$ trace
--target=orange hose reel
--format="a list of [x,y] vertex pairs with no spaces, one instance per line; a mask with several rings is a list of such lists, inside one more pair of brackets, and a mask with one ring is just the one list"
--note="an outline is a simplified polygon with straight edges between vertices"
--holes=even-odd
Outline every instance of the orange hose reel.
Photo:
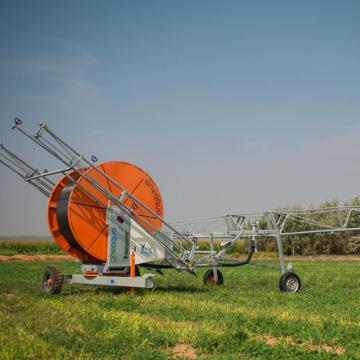
[[[90,184],[84,176],[90,177],[116,197],[120,197],[122,190],[117,187],[95,169],[89,167],[81,177],[77,171],[68,175],[75,180],[72,180],[66,176],[60,179],[53,189],[49,198],[47,214],[48,223],[51,234],[60,247],[73,256],[83,261],[106,261],[107,256],[108,230],[106,223],[106,208],[90,196],[84,189],[93,195],[102,202],[108,204],[108,199],[97,188]],[[160,192],[153,180],[144,170],[130,163],[117,161],[108,161],[96,166],[108,175],[124,188],[128,193],[132,194],[146,206],[162,218],[164,213],[163,204]],[[143,226],[150,231],[161,230],[161,221],[148,211],[140,207],[127,196],[124,200],[124,204],[131,208],[139,217],[140,222],[144,219]],[[153,228],[147,224],[152,224]]]

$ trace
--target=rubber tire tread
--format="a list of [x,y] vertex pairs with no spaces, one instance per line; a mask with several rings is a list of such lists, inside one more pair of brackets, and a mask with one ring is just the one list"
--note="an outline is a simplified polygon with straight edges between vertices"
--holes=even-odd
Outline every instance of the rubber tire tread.
[[[208,281],[210,277],[214,276],[214,272],[213,269],[210,269],[206,271],[203,277],[204,286],[205,285],[211,285]],[[218,276],[218,283],[217,281],[216,285],[223,285],[224,281],[223,275],[221,271],[219,270],[217,270]]]
[[298,282],[299,285],[297,290],[295,292],[298,292],[301,288],[301,282],[300,277],[294,272],[290,271],[285,273],[280,277],[279,284],[279,289],[284,292],[294,292],[292,291],[288,290],[286,286],[286,282],[288,278],[288,277],[292,276],[296,278]]
[[[50,265],[45,268],[43,276],[43,280],[42,285],[44,292],[51,295],[58,294],[61,292],[63,281],[63,276],[60,271],[56,266]],[[53,282],[51,286],[45,285],[45,283],[48,278],[51,278]]]

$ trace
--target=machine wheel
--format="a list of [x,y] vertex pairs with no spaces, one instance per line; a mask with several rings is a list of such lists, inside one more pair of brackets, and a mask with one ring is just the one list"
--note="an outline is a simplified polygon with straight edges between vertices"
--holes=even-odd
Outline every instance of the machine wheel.
[[299,277],[296,273],[292,272],[286,272],[280,277],[279,286],[280,290],[286,292],[292,292],[294,293],[299,291],[301,287],[301,281]]
[[45,293],[53,295],[53,294],[57,294],[61,292],[61,290],[63,282],[63,277],[61,273],[57,267],[53,266],[47,266],[44,271],[42,283],[42,287]]
[[216,282],[214,273],[213,269],[210,269],[205,272],[203,279],[205,285],[222,285],[224,281],[223,279],[223,275],[220,270],[217,270],[218,277],[218,281]]

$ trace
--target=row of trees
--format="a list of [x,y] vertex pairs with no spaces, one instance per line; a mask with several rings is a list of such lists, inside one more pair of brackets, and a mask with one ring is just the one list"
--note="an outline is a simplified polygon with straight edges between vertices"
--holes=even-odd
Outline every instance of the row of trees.
[[[348,231],[344,232],[322,232],[313,234],[284,236],[282,237],[284,253],[287,255],[303,255],[307,256],[326,255],[350,255],[348,254],[360,255],[360,231]],[[339,228],[347,221],[347,228],[360,228],[360,211],[353,211],[347,220],[348,211],[333,211],[316,213],[307,218],[313,221],[333,227]],[[286,226],[282,232],[295,232],[319,229],[310,223],[293,220],[290,217],[286,222]],[[350,201],[342,204],[337,200],[332,200],[321,203],[320,206],[307,208],[306,209],[322,209],[337,208],[341,206],[348,207],[360,206],[360,197],[356,197]],[[266,237],[262,236],[257,238],[257,250],[267,252],[277,252],[277,246],[274,237]],[[249,240],[236,242],[229,251],[229,253],[247,253],[249,246]],[[279,213],[304,212],[304,208],[298,205],[290,207],[276,209]],[[209,242],[201,239],[198,243],[198,250],[209,250]],[[267,224],[265,218],[259,220],[259,227],[266,230]],[[215,241],[217,248],[221,246],[221,239]],[[189,244],[182,244],[186,247]]]
[[[305,235],[298,235],[283,237],[284,252],[288,255],[318,255],[335,254],[339,255],[354,254],[360,254],[360,232],[336,232],[334,233],[321,233]],[[332,226],[339,227],[346,221],[347,211],[339,211],[341,212],[323,213],[312,217],[313,220]],[[260,251],[276,251],[276,246],[274,239],[268,238],[259,238],[257,245]],[[294,221],[288,221],[286,227],[285,232],[292,232],[312,229],[311,225],[301,223]],[[360,212],[352,212],[348,222],[348,227],[360,227]],[[323,208],[330,208],[337,207],[341,205],[338,200],[331,200],[323,203],[318,207]],[[343,204],[343,206],[360,206],[360,197],[356,197],[350,201]],[[298,205],[288,208],[283,208],[277,210],[279,211],[301,211],[304,209]],[[267,226],[262,220],[261,227]]]

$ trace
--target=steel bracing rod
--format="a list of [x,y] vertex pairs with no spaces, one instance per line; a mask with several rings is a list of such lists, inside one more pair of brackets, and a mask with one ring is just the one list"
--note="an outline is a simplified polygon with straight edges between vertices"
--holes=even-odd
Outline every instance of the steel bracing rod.
[[[299,211],[271,211],[279,215],[307,215],[309,216],[314,215],[312,216],[323,214],[333,214],[337,211],[347,211],[351,209],[351,210],[360,211],[360,205],[355,205],[351,206],[343,206],[328,208],[321,208],[311,209]],[[250,217],[257,218],[262,218],[266,212],[261,212],[263,213],[249,214],[241,214],[231,215],[234,216],[244,216],[248,218]],[[197,221],[202,222],[200,221],[207,220],[206,218],[202,219],[199,219],[178,221],[174,223],[183,223]],[[210,218],[208,219],[212,219],[214,218]]]
[[[282,234],[304,234],[314,232],[322,232],[345,231],[352,231],[349,229],[356,229],[354,228],[348,228],[348,225],[352,212],[358,212],[360,208],[354,207],[356,208],[348,208],[346,218],[344,222],[343,222],[338,219],[340,223],[339,226],[333,226],[317,221],[289,213],[288,215],[288,219],[292,219],[297,222],[301,224],[313,225],[319,228],[323,228],[324,229],[311,230],[307,230],[297,231],[296,233],[292,232],[284,233]],[[328,214],[338,214],[338,211],[334,210]],[[330,220],[328,219],[324,219],[323,221]],[[281,233],[282,231],[284,229],[281,229]]]
[[[145,219],[140,215],[134,212],[123,203],[116,197],[111,193],[108,192],[97,183],[92,177],[85,173],[81,171],[75,170],[77,172],[81,175],[84,180],[100,191],[107,197],[121,208],[126,210],[129,214],[139,222],[143,222],[144,223],[155,231],[156,231],[157,235],[165,238],[165,240],[172,241],[162,233],[158,231],[156,227]],[[183,253],[186,249],[172,242],[172,246],[176,248],[179,252]],[[160,244],[168,248],[168,244],[164,243],[161,239],[157,238]],[[154,237],[154,234],[151,235]]]
[[[135,213],[130,209],[128,207],[121,203],[121,208],[134,218],[138,218],[137,222],[141,221],[150,227],[155,231],[158,232],[158,229],[152,224],[145,220],[142,216]],[[102,201],[95,195],[85,188],[82,184],[78,182],[77,187],[78,187],[97,202],[105,208],[107,207],[107,204],[106,204]],[[94,186],[98,184],[92,182],[92,180],[87,179],[83,172],[78,170],[74,170],[77,174],[81,175],[89,183]],[[66,176],[72,181],[76,182],[76,179],[65,173],[63,174]],[[163,242],[158,239],[158,241],[162,244],[160,245],[164,245]],[[179,249],[177,250],[183,250],[181,249],[177,248]]]
[[[152,224],[145,220],[142,216],[135,213],[115,197],[114,197],[112,193],[109,193],[103,189],[100,185],[87,174],[85,173],[83,169],[72,169],[77,173],[86,181],[91,185],[100,191],[111,200],[115,203],[122,209],[126,211],[128,214],[134,218],[136,218],[137,222],[142,222],[144,223],[155,231],[156,231],[158,236],[163,236],[163,234],[159,233],[157,228]],[[106,209],[107,205],[78,182],[77,186],[79,187],[96,201],[102,205],[103,205]],[[183,252],[186,250],[176,244],[172,244],[178,251]],[[168,247],[161,239],[157,238],[157,240],[162,246]],[[154,238],[154,234],[150,234],[153,236]],[[169,240],[168,238],[165,239]]]
[[[282,218],[282,222],[276,222],[283,234],[293,234],[290,232],[285,232],[283,231],[287,221],[292,219],[293,220],[300,224],[306,224],[318,227],[326,227],[326,229],[306,230],[301,231],[301,233],[308,233],[314,231],[323,231],[330,232],[340,228],[341,229],[350,229],[347,227],[352,213],[356,212],[360,212],[360,206],[342,207],[340,209],[347,212],[345,221],[338,226],[333,226],[301,216],[297,213],[286,212],[288,213],[282,213],[270,211]],[[228,234],[236,234],[238,231],[226,231],[226,218],[228,215],[224,216],[198,219],[181,220],[170,224],[177,227],[177,230],[186,232],[188,237],[194,235],[197,237],[207,237],[210,235],[203,234],[199,231],[190,233],[189,228],[193,229],[195,225],[203,225],[202,228],[210,228],[217,220],[220,225],[222,221],[224,230],[221,232],[212,232],[218,237],[227,235]],[[338,208],[334,208],[326,211],[329,215],[337,213]],[[244,222],[248,223],[251,220],[256,220],[252,215],[248,218],[244,215],[240,215],[246,218]],[[264,218],[266,213],[258,213],[256,218],[259,219]],[[319,213],[323,214],[321,207],[318,212],[310,214],[308,213],[303,215],[316,215]],[[259,233],[262,235],[266,235],[267,230],[261,230],[260,228]],[[330,219],[324,218],[325,221]]]
[[[359,231],[360,227],[348,228],[323,229],[284,233],[281,232],[281,225],[277,223],[274,212],[270,212],[265,214],[268,225],[270,229],[268,230],[260,230],[255,234],[253,230],[244,230],[243,233],[237,232],[230,232],[234,236],[228,244],[243,238],[253,238],[253,236],[271,236],[276,238],[279,254],[279,258],[282,272],[285,272],[285,264],[281,236],[298,235],[324,233],[346,232],[353,231]],[[201,266],[210,266],[212,265],[202,263],[207,260],[211,262],[212,260],[216,261],[224,259],[224,253],[222,248],[220,251],[216,252],[211,251],[197,252],[197,254],[207,254],[201,257],[196,260],[195,265],[196,267]],[[217,237],[222,238],[226,236],[231,237],[228,232],[224,231],[223,233],[196,234],[191,234],[197,238],[202,238],[209,239],[210,243],[212,238],[216,238]]]
[[284,274],[285,272],[285,264],[284,257],[283,248],[280,230],[276,222],[275,216],[273,212],[269,212],[265,214],[265,217],[269,228],[273,230],[274,230],[276,238],[277,245],[281,270],[281,273]]
[[[66,173],[66,171],[73,170],[82,177],[84,174],[84,169],[80,168],[79,170],[74,167],[74,162],[72,157],[67,158],[67,162],[52,149],[47,145],[42,143],[39,139],[42,133],[45,129],[45,125],[41,124],[39,128],[34,135],[32,135],[23,130],[20,126],[23,122],[15,117],[15,122],[12,128],[17,130],[23,135],[44,149],[61,162],[68,166],[69,166],[69,162],[72,163],[70,167],[62,171],[61,171],[66,177],[75,182],[77,180],[72,177]],[[92,197],[93,199],[106,208],[108,206],[97,197],[90,192],[80,184],[78,184],[81,189],[88,195]],[[76,154],[79,158],[81,161],[81,156],[77,153]]]
[[[0,163],[4,165],[4,166],[8,168],[19,176],[24,179],[26,179],[22,174],[15,169],[13,168],[5,162],[0,159]],[[50,192],[43,188],[39,186],[35,183],[31,183],[31,185],[46,196],[48,197],[50,196]]]
[[[313,230],[293,232],[285,232],[281,233],[282,236],[301,235],[306,235],[320,233],[329,233],[344,232],[359,231],[360,227],[354,227],[352,228],[345,228],[325,229]],[[218,232],[213,234],[215,239],[216,238],[233,239],[239,232],[232,232],[230,235],[226,232],[222,233]],[[259,230],[257,235],[258,237],[265,236],[274,236],[276,235],[273,230]],[[238,240],[248,238],[253,236],[253,230],[244,230]],[[194,236],[199,239],[209,239],[209,234],[192,233],[187,236],[190,238]]]
[[[219,220],[223,220],[226,216],[232,216],[250,218],[263,218],[266,212],[259,212],[255,213],[244,213],[230,214],[214,217],[210,217],[191,219],[186,219],[174,221],[171,222],[172,225],[182,225],[202,223],[211,222]],[[360,206],[354,206],[344,206],[324,208],[307,209],[300,211],[272,211],[278,214],[289,215],[295,214],[296,215],[312,215],[324,213],[333,213],[338,210],[343,211],[350,209],[354,211],[360,211]]]
[[[268,224],[269,230],[259,229],[255,235],[254,230],[232,231],[227,231],[226,229],[228,225],[226,221],[226,216],[215,218],[210,218],[182,221],[178,221],[175,225],[188,227],[189,225],[193,227],[197,224],[208,226],[210,228],[214,222],[218,219],[223,221],[224,231],[216,233],[211,232],[204,234],[186,233],[189,237],[194,236],[197,238],[204,238],[209,240],[211,245],[212,239],[217,237],[221,238],[228,237],[232,240],[227,244],[230,244],[241,239],[249,238],[253,239],[254,236],[268,236],[275,237],[277,245],[279,256],[280,269],[282,273],[286,272],[284,253],[283,254],[282,236],[321,233],[329,233],[351,231],[359,231],[360,228],[346,228],[324,229],[285,233],[282,232],[287,218],[288,218],[293,214],[285,213],[279,214],[276,212],[270,212],[259,214],[258,219],[265,218]],[[218,266],[223,266],[222,261],[226,259],[224,256],[229,247],[225,247],[216,252],[212,251],[202,252],[195,252],[198,254],[205,254],[195,260],[195,267],[210,267],[215,265]],[[255,220],[253,216],[243,221],[245,227],[250,220]],[[229,265],[232,266],[240,266],[245,263],[238,260],[239,264]],[[282,218],[280,224],[276,215],[280,215]],[[279,267],[272,267],[277,269]]]
[[70,161],[72,160],[72,154],[68,153],[70,152],[68,151],[62,147],[62,148],[64,151],[64,152],[60,149],[57,147],[52,143],[44,138],[45,137],[37,136],[42,138],[41,139],[41,140],[56,152],[60,153],[62,156]]
[[2,159],[2,163],[6,165],[9,169],[13,170],[13,171],[24,179],[26,179],[26,177],[29,172],[29,170],[21,166],[21,165],[2,153],[0,151],[0,156]]
[[[333,213],[334,211],[345,210],[356,208],[360,208],[360,205],[354,205],[352,206],[350,205],[348,206],[329,207],[323,208],[307,209],[303,210],[295,211],[297,210],[289,211],[285,211],[285,213],[289,213],[301,215],[308,214],[316,213],[314,214],[321,213]],[[283,213],[283,211],[280,211],[280,213]]]
[[[41,142],[41,139],[43,139],[43,134],[44,132],[48,133],[51,137],[68,151],[72,153],[76,156],[80,158],[86,165],[91,167],[103,176],[115,186],[122,191],[126,191],[128,197],[135,202],[152,215],[156,218],[164,225],[172,231],[177,232],[172,227],[151,209],[130,193],[123,187],[111,177],[92,163],[85,158],[80,155],[80,153],[75,150],[64,141],[60,138],[44,124],[41,124],[35,135],[36,139]],[[108,196],[114,203],[119,203],[119,199],[109,192],[104,189],[102,191],[99,187],[98,190],[103,192],[105,196]],[[187,239],[178,234],[184,241],[188,242]],[[90,180],[90,177],[87,173],[86,175]],[[95,182],[92,185],[96,187]],[[43,144],[40,145],[44,148]],[[62,160],[65,164],[67,163]],[[48,150],[48,148],[45,149]]]
[[216,257],[219,257],[226,253],[229,248],[237,241],[241,238],[242,235],[244,230],[242,228],[238,233],[231,241],[224,245],[224,247],[220,249],[221,250],[217,253]]
[[[341,227],[321,229],[287,232],[283,232],[283,230],[286,220],[292,216],[292,213],[280,213],[271,211],[267,213],[258,214],[258,219],[265,218],[268,224],[269,230],[259,229],[255,234],[254,230],[243,230],[243,232],[237,231],[226,231],[227,226],[226,216],[209,218],[180,221],[172,224],[175,226],[181,226],[185,227],[188,237],[195,237],[199,239],[207,239],[211,242],[213,238],[227,238],[231,239],[228,244],[241,239],[250,238],[261,236],[268,236],[275,237],[279,253],[280,269],[283,273],[285,270],[285,263],[282,244],[282,236],[301,235],[323,233],[332,233],[341,232],[360,231],[360,227],[347,227],[351,213],[360,211],[360,207],[346,207],[347,219]],[[196,254],[205,254],[199,258],[195,260],[195,267],[208,267],[213,265],[212,261],[220,261],[225,259],[222,247],[218,252],[210,251],[197,251]],[[203,225],[211,228],[212,224],[218,220],[222,220],[224,231],[215,233],[214,232],[202,233],[188,232],[189,225],[193,231],[195,225]],[[326,212],[330,214],[335,214],[338,208],[334,208]],[[299,217],[302,219],[297,221],[301,223],[306,223],[307,218]],[[255,219],[251,217],[243,222],[245,225],[251,220]],[[307,213],[306,215],[317,215],[316,211],[311,214]],[[324,225],[320,223],[314,224],[319,227]],[[283,218],[279,223],[279,219],[276,215]]]
[[[103,171],[89,162],[85,159],[84,160],[85,162],[108,180],[122,191],[125,191],[127,196],[142,208],[148,212],[157,219],[164,225],[169,229],[177,233],[177,231],[157,214],[137,198],[129,192],[123,187],[119,184],[107,174]],[[115,203],[119,203],[119,199],[111,194],[112,193],[108,193],[109,195]],[[187,242],[189,242],[188,240],[179,233],[178,234],[181,239]],[[86,176],[90,176],[87,173]]]
[[67,172],[73,170],[70,168],[65,168],[67,169],[62,169],[49,172],[45,172],[38,175],[35,175],[27,178],[26,181],[34,180],[37,179],[42,178],[46,178],[53,175],[60,174],[64,174],[64,172]]
[[[10,163],[23,171],[32,174],[40,174],[39,170],[34,168],[31,166],[24,160],[11,151],[2,144],[0,144],[0,154],[1,154],[3,158],[7,159]],[[48,179],[46,179],[43,182],[45,185],[46,183],[50,190],[55,184]],[[5,154],[1,153],[1,151],[5,152]]]
[[[40,140],[43,140],[42,134],[45,130],[48,130],[45,124],[41,124],[39,128],[33,136],[20,128],[21,122],[16,122],[16,121],[20,119],[16,119],[13,128],[17,130],[29,139],[34,142],[45,150],[53,156],[58,160],[69,167],[69,168],[65,170],[73,170],[79,174],[79,175],[84,176],[84,169],[80,165],[78,169],[77,167],[83,158],[80,154],[73,150],[73,152],[77,158],[76,160],[71,156],[63,158],[44,142]],[[102,188],[100,188],[98,184],[94,181],[89,181],[90,176],[86,176],[89,183],[107,196],[109,194]],[[90,195],[97,200],[101,204],[106,208],[107,205],[94,196]],[[55,140],[62,143],[64,142],[61,139],[57,140],[59,138],[55,135]],[[80,186],[87,194],[90,194],[84,187]]]
[[40,141],[39,141],[38,137],[36,137],[30,134],[23,130],[20,126],[22,123],[23,122],[18,123],[20,122],[17,123],[16,120],[20,120],[15,118],[15,123],[12,128],[13,130],[15,129],[21,133],[23,135],[47,151],[58,160],[68,166],[69,166],[69,163],[67,162],[53,150],[48,146]]
[[[127,212],[128,214],[134,218],[138,218],[136,222],[142,222],[144,223],[158,233],[157,235],[161,236],[162,234],[158,232],[158,230],[155,226],[144,219],[144,218],[137,214],[133,212],[129,208],[122,204],[121,203],[121,208]],[[105,208],[108,206],[92,193],[85,188],[84,186],[79,183],[77,183],[77,187],[78,187],[97,202]],[[164,243],[159,238],[155,237],[153,233],[150,233],[147,229],[142,226],[145,231],[152,237],[153,237],[162,245],[166,247]],[[78,181],[70,175],[69,175],[64,172],[64,175],[72,181],[75,182]],[[176,244],[172,244],[178,251],[182,251]],[[171,253],[176,259],[177,255],[168,249],[167,249],[169,253]],[[76,172],[81,175],[81,172],[75,170],[75,173]]]
[[[31,185],[47,197],[49,197],[51,192],[44,187],[40,184],[35,182],[29,182]],[[15,173],[20,177],[25,180],[26,180],[26,177],[22,174],[4,162],[5,161],[0,160],[0,164],[1,162],[3,165],[11,170]]]
[[[154,226],[154,225],[148,222],[138,214],[132,212],[129,208],[122,204],[121,203],[121,208],[134,218],[138,216],[137,222],[141,222],[140,221],[153,228],[153,230],[158,231]],[[77,183],[77,187],[78,187],[97,202],[106,208],[108,206],[92,193],[85,188],[84,186],[79,183]],[[159,238],[155,237],[153,233],[151,233],[141,224],[140,224],[144,230],[145,231],[146,231],[148,235],[152,237],[163,246],[167,247]],[[72,176],[65,173],[63,174],[72,181],[76,182],[76,179],[72,177]],[[176,258],[177,258],[177,255],[167,248],[167,250],[170,254]],[[75,170],[77,173],[81,175],[81,172],[79,172]],[[175,246],[176,248],[176,244],[172,244]]]
[[[13,167],[11,166],[7,163],[1,159],[0,158],[0,163],[1,163],[6,167],[15,173],[19,176],[24,179],[26,179],[26,177],[21,173]],[[1,153],[0,155],[1,157]]]
[[[243,228],[244,224],[244,217],[239,218],[237,222],[232,216],[225,216],[221,217],[206,218],[191,220],[184,220],[170,223],[172,227],[176,228],[177,232],[181,234],[186,237],[191,236],[200,237],[204,237],[205,235],[202,234],[202,229],[206,228],[207,234],[213,233],[215,237],[218,233],[215,229],[220,227],[225,229],[221,234],[227,236],[238,231]],[[176,234],[172,233],[171,236],[175,238]],[[198,227],[201,226],[201,229]]]
[[332,229],[336,227],[325,224],[321,223],[321,222],[310,219],[297,215],[293,214],[289,214],[289,218],[291,218],[295,221],[304,224],[312,225],[320,227],[324,227],[328,229]]
[[280,227],[280,233],[282,233],[285,226],[286,222],[288,219],[290,215],[289,214],[285,214],[287,215],[285,216],[282,223]]
[[[78,169],[77,168],[82,161],[93,168],[119,188],[124,191],[126,191],[116,182],[109,176],[84,158],[47,128],[45,124],[41,124],[40,127],[33,136],[29,134],[18,126],[19,124],[15,124],[13,128],[19,131],[28,138],[47,151],[61,162],[71,167],[71,169],[79,173],[85,180],[115,203],[122,208],[129,209],[115,197],[100,185],[87,174],[84,174],[84,168]],[[66,152],[68,153],[72,152],[78,159],[73,159],[72,157],[64,159],[52,149],[57,149],[56,147],[50,148],[47,144],[42,141],[44,132],[47,132],[51,136],[62,146],[66,146]],[[162,237],[169,242],[184,256],[186,250],[181,246],[175,244],[163,233],[157,231],[156,235],[154,234],[150,234],[157,239],[156,240],[160,242],[174,258],[179,260],[181,259],[170,250],[169,244],[164,242],[161,238]],[[160,220],[162,224],[168,225],[159,216],[131,194],[127,193],[130,198],[144,209]],[[140,216],[141,220],[137,219],[138,222],[141,221],[146,224],[155,229],[153,225]],[[132,212],[132,217],[136,217]],[[188,241],[187,239],[183,238],[183,240]],[[85,192],[87,190],[82,187]]]
[[[25,180],[23,181],[27,181],[33,185],[35,184],[50,193],[52,189],[53,186],[48,182],[44,181],[41,179],[34,180],[32,181],[28,181],[28,178],[29,174],[28,170],[19,166],[17,162],[12,161],[8,158],[1,154],[2,157],[8,161],[8,167],[12,168],[14,172],[15,172],[19,175],[20,172],[22,176],[21,177]],[[40,173],[36,170],[34,169],[30,171],[32,174],[36,173]],[[17,171],[14,170],[17,169]]]
[[299,235],[315,234],[320,233],[327,233],[344,232],[359,231],[360,229],[360,227],[355,227],[353,228],[343,228],[325,229],[313,230],[305,231],[301,231],[287,232],[281,233],[282,236]]
[[[62,150],[49,141],[43,137],[42,136],[42,135],[47,128],[46,124],[42,123],[40,123],[38,128],[33,136],[30,135],[23,131],[21,132],[28,137],[30,137],[33,141],[41,139],[41,140],[46,147],[47,151],[49,151],[61,161],[65,163],[61,158],[62,157],[57,157],[56,154],[59,153],[68,161],[72,162],[73,160],[73,153],[70,152],[66,147],[62,145],[62,141],[57,136],[56,139],[57,143],[61,146]],[[83,157],[81,155],[77,153],[77,157],[79,158]],[[22,122],[20,119],[20,124],[21,126]],[[14,128],[18,127],[14,125],[13,128]],[[19,127],[18,130],[22,130]],[[16,124],[16,120],[15,118],[15,122]]]
[[[86,181],[91,185],[96,188],[100,191],[106,196],[112,200],[117,203],[117,205],[127,212],[130,215],[134,218],[136,218],[137,222],[141,222],[153,229],[154,231],[158,232],[158,230],[155,226],[144,219],[144,218],[137,214],[132,212],[129,208],[122,203],[118,201],[118,199],[111,194],[104,192],[103,188],[98,185],[91,177],[84,173],[83,169],[72,169],[77,173],[82,176],[82,178]],[[86,189],[86,188],[79,183],[77,186],[93,199],[106,208],[108,206],[97,197]],[[158,242],[163,246],[167,247],[161,239],[159,239],[160,233],[157,237],[153,234],[149,234]],[[173,244],[178,251],[183,252],[183,249],[178,247],[176,244]],[[171,252],[173,257],[177,257],[176,253]],[[146,230],[148,229],[143,229]],[[170,253],[169,249],[168,250]]]
[[344,227],[344,225],[340,210],[337,210],[336,212],[336,216],[338,220],[341,227]]
[[[2,144],[0,144],[0,158],[1,156],[0,162],[9,169],[11,170],[24,180],[27,181],[30,172],[32,174],[39,173],[40,172],[32,167],[22,159],[8,149]],[[37,180],[29,181],[29,183],[46,196],[49,196],[52,189],[52,183],[49,181]]]
[[347,216],[344,223],[343,224],[343,228],[347,228],[348,224],[350,220],[351,215],[353,211],[353,209],[349,209],[348,212]]
[[[349,232],[356,231],[360,230],[360,227],[354,227],[352,228],[342,228],[326,229],[312,230],[293,232],[282,232],[281,234],[282,236],[299,235],[303,235],[321,233]],[[222,233],[218,232],[213,234],[215,238],[229,238],[231,239],[238,233],[233,231],[230,235],[226,232]],[[274,231],[270,230],[258,230],[258,236],[275,236]],[[189,238],[193,236],[199,239],[209,239],[209,234],[194,233],[188,235]],[[240,239],[251,237],[253,234],[253,230],[244,230],[240,237]]]
[[[168,237],[156,228],[153,224],[148,221],[142,216],[134,212],[123,203],[111,193],[109,193],[99,186],[89,175],[85,173],[81,176],[89,183],[100,191],[101,191],[118,206],[123,209],[124,209],[144,228],[144,230],[158,242],[167,249],[168,253],[176,259],[180,257],[174,253],[174,248],[181,253],[181,257],[184,257],[184,253],[187,251],[179,244],[173,243]],[[148,211],[148,208],[144,206],[137,202],[138,205],[140,205],[139,208]],[[143,224],[152,229],[156,233],[149,233],[148,229]],[[172,245],[172,249],[169,248],[169,241]],[[164,221],[161,222],[164,223]]]
[[[111,177],[92,163],[85,158],[81,159],[89,166],[93,168],[108,180],[115,186],[122,191],[127,191],[127,196],[137,203],[142,206],[141,207],[149,212],[171,230],[175,232],[177,231],[171,227],[170,224],[166,223],[162,218],[138,199],[130,193],[123,187]],[[43,123],[43,129],[51,136],[62,145],[75,154],[75,155],[80,157],[81,155],[70,146],[61,139],[52,131],[45,125]],[[117,201],[119,200],[115,197],[113,198]],[[183,240],[187,241],[185,238]],[[182,234],[177,234],[180,235]]]
[[[18,126],[19,125],[12,127],[18,130],[27,137],[39,145],[66,165],[70,165],[74,170],[73,163],[69,163],[56,153],[40,140],[44,140],[43,133],[46,132],[57,142],[69,153],[72,153],[81,160],[88,166],[93,168],[108,180],[115,186],[121,190],[127,192],[128,197],[138,204],[143,208],[149,212],[166,226],[173,231],[176,232],[175,230],[151,209],[149,208],[138,199],[130,193],[118,183],[111,177],[81,155],[64,141],[60,138],[44,124],[40,124],[39,128],[36,132],[34,136],[27,133]],[[110,193],[105,190],[104,194],[110,197],[112,201],[117,202],[119,200]],[[181,237],[181,233],[177,235]],[[188,241],[184,237],[183,240]],[[70,159],[71,162],[74,159]],[[100,189],[97,190],[101,191]]]
[[[96,202],[103,206],[105,208],[107,208],[107,204],[102,201],[92,193],[79,183],[78,182],[77,186]],[[71,181],[75,183],[78,180],[71,175],[70,175],[65,172],[63,174]],[[77,171],[74,171],[78,174],[81,174]]]

